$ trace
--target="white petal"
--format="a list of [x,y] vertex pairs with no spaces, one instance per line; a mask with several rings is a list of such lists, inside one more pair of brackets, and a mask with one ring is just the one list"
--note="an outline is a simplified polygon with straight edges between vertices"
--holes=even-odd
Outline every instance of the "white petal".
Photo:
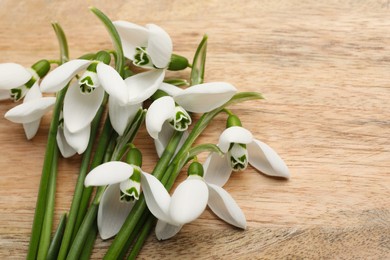
[[43,98],[30,101],[19,105],[15,107],[10,110],[5,114],[5,118],[15,123],[29,123],[38,120],[46,113],[50,110],[56,101],[56,97],[43,97]]
[[26,102],[42,98],[42,94],[40,90],[39,86],[36,82],[29,90],[25,96],[23,100],[23,103],[27,103]]
[[154,65],[158,68],[166,68],[170,61],[173,47],[172,45],[172,41],[169,35],[160,27],[151,23],[146,26],[149,30],[149,37],[148,42],[147,51],[151,58]]
[[[156,151],[159,157],[161,157],[173,134],[175,130],[170,126],[169,122],[166,121],[163,125],[162,129],[158,137],[158,139],[154,139],[154,140]],[[180,149],[186,140],[189,134],[186,130],[183,134],[174,154],[175,155]]]
[[216,185],[208,184],[210,195],[209,193],[209,198],[208,205],[215,214],[220,218],[230,224],[240,228],[245,229],[246,227],[246,220],[245,216],[240,208],[235,201],[228,192],[227,192],[222,188]]
[[[29,123],[24,123],[23,126],[25,133],[26,136],[28,140],[32,139],[36,134],[39,128],[40,122],[41,120],[39,119]],[[37,83],[35,83],[27,93],[24,99],[23,98],[23,103],[27,103],[26,102],[42,98],[42,94]]]
[[86,60],[79,60],[78,59],[69,61],[58,67],[48,74],[42,81],[40,85],[42,92],[48,92],[52,93],[60,90],[65,87],[76,74],[82,70],[87,68],[92,61]]
[[41,119],[28,123],[24,123],[23,126],[25,134],[27,139],[30,140],[35,136],[39,128]]
[[209,183],[217,185],[221,187],[224,186],[230,177],[232,170],[230,166],[227,162],[226,156],[222,156],[222,158],[219,154],[215,153],[211,153],[207,158],[204,164],[204,178],[207,183]]
[[183,92],[184,90],[179,87],[175,86],[171,84],[165,83],[164,82],[160,85],[159,89],[165,92],[169,95],[174,97],[175,96]]
[[15,63],[1,63],[0,66],[0,89],[6,90],[10,90],[10,89],[19,87],[23,85],[27,82],[32,78],[31,74],[27,69],[20,65]]
[[175,109],[175,103],[173,99],[169,96],[165,96],[158,99],[153,102],[150,106],[146,114],[146,119],[145,121],[147,130],[149,134],[152,138],[157,139],[160,132],[165,121],[169,119],[174,115]]
[[140,103],[144,101],[154,94],[160,86],[163,81],[165,74],[165,70],[151,70],[151,71],[140,73],[125,79],[126,84],[129,97],[128,102],[130,104],[135,104]]
[[0,89],[0,101],[5,100],[11,99],[10,98],[10,91],[8,90]]
[[68,158],[76,154],[76,152],[67,142],[64,135],[64,131],[63,127],[59,127],[58,129],[56,138],[58,147],[61,153],[64,158]]
[[197,176],[190,176],[177,187],[171,199],[170,209],[169,212],[173,223],[182,224],[188,223],[198,218],[203,212],[206,208],[209,194],[208,189],[206,184],[202,178]]
[[63,114],[64,119],[64,123],[69,131],[73,133],[77,132],[84,128],[91,123],[95,116],[103,100],[104,96],[104,89],[98,87],[92,92],[88,94],[84,94],[80,91],[78,82],[69,87],[64,99]]
[[114,97],[123,105],[127,103],[127,88],[125,83],[121,77],[115,69],[110,66],[103,63],[99,63],[97,67],[97,73],[100,83],[109,95]]
[[250,131],[242,127],[237,126],[233,126],[228,128],[224,130],[220,136],[218,145],[222,152],[226,153],[228,150],[231,143],[250,144],[253,140],[253,136]]
[[171,199],[169,194],[165,188],[159,180],[151,174],[147,174],[142,172],[141,177],[141,184],[147,205],[152,214],[157,218],[166,222],[171,222],[168,212],[169,212],[169,207]]
[[133,121],[134,118],[140,108],[142,104],[120,106],[118,100],[111,96],[110,95],[108,104],[109,108],[108,112],[109,112],[110,121],[113,127],[117,133],[121,136],[122,136],[128,124]]
[[92,170],[86,177],[84,182],[85,186],[101,186],[119,183],[129,178],[133,173],[133,167],[126,163],[118,161],[112,161],[100,165]]
[[166,222],[159,220],[158,221],[155,229],[155,233],[158,240],[165,240],[170,238],[174,236],[181,230],[182,226],[183,225],[172,225]]
[[222,105],[232,98],[237,91],[235,87],[230,84],[222,82],[217,82],[213,83],[206,83],[198,85],[193,86],[186,89],[179,94],[174,97],[175,101],[185,109],[190,112],[203,113],[208,112]]
[[88,145],[90,134],[91,129],[91,125],[89,125],[83,129],[78,132],[74,133],[71,133],[67,128],[65,124],[64,125],[64,135],[67,142],[72,148],[76,150],[78,154],[82,154],[86,149]]
[[114,21],[113,23],[118,32],[120,36],[121,41],[125,57],[129,58],[130,60],[134,60],[135,50],[136,47],[146,47],[149,35],[149,31],[144,27],[129,22],[123,21]]
[[290,178],[290,174],[287,166],[281,157],[270,147],[266,144],[260,141],[255,139],[252,143],[248,144],[247,146],[249,157],[249,163],[254,167],[263,173],[267,175],[279,177]]
[[120,202],[120,192],[118,183],[113,185],[109,185],[102,196],[99,206],[98,213],[97,221],[100,237],[103,239],[107,239],[112,237],[116,235],[119,231],[125,221],[127,217],[134,205],[134,203]]

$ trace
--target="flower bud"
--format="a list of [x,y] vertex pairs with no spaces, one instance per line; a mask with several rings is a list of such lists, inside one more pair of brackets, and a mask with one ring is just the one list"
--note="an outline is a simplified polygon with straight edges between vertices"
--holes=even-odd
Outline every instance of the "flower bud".
[[187,171],[188,176],[198,176],[203,177],[204,173],[203,165],[198,162],[192,162],[189,167]]
[[187,68],[189,64],[188,59],[182,56],[175,54],[173,54],[172,53],[170,62],[168,66],[168,70],[174,71],[183,70]]

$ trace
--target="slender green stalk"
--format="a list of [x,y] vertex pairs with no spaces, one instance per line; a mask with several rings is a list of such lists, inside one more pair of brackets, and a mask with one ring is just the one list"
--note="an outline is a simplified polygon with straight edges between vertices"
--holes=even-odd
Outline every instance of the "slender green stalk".
[[[48,187],[48,183],[51,171],[51,166],[53,159],[54,151],[56,148],[56,138],[58,127],[59,119],[64,97],[67,89],[66,87],[58,93],[53,111],[46,148],[45,156],[38,194],[31,234],[30,242],[26,259],[36,259],[40,239],[42,226],[46,208],[46,199]],[[53,22],[53,27],[56,33],[60,47],[60,56],[61,62],[65,62],[68,58],[68,47],[65,35],[59,24]]]
[[98,9],[94,7],[89,8],[100,20],[103,23],[111,37],[115,50],[116,54],[115,57],[115,68],[119,74],[123,77],[124,75],[124,62],[125,58],[124,57],[123,50],[121,42],[120,37],[115,27],[112,22],[103,12]]
[[[91,170],[99,165],[104,161],[105,155],[107,152],[110,141],[111,140],[116,138],[116,134],[113,129],[110,122],[109,117],[107,117],[101,134],[99,140],[90,168]],[[87,210],[93,189],[92,187],[85,187],[83,191],[82,198],[80,203],[76,221],[74,230],[72,236],[72,241],[73,241],[82,222],[87,211]]]
[[52,229],[54,211],[55,201],[56,185],[58,160],[59,151],[57,145],[54,150],[52,165],[51,166],[52,168],[49,180],[46,206],[45,214],[42,228],[39,246],[38,255],[38,259],[45,259],[50,245],[51,227]]
[[139,236],[136,241],[134,246],[131,251],[127,259],[130,260],[136,259],[136,258],[144,243],[151,230],[154,225],[156,221],[156,220],[154,216],[150,214],[143,226]]
[[[83,155],[82,163],[81,164],[78,179],[75,188],[72,202],[64,235],[62,241],[60,250],[58,255],[58,259],[65,259],[71,242],[72,234],[74,230],[80,204],[84,187],[84,182],[88,169],[92,153],[92,150],[98,130],[105,106],[105,102],[104,100],[91,124],[91,130],[90,139],[86,150]],[[105,150],[105,146],[101,149]]]
[[206,34],[198,46],[198,47],[194,56],[193,63],[191,67],[191,71],[190,82],[191,85],[195,85],[203,83],[205,70],[205,66],[207,49],[207,42],[208,38]]
[[[89,231],[92,227],[93,223],[96,219],[97,214],[100,201],[106,187],[99,187],[96,192],[94,199],[86,214],[86,215],[78,231],[70,249],[67,258],[71,260],[76,259],[80,256],[83,247]],[[145,111],[140,112],[133,121],[130,127],[128,127],[128,132],[124,134],[129,138],[129,140],[121,139],[120,138],[121,142],[127,143],[131,143],[135,137],[136,133],[137,133],[140,126],[144,121],[145,115]],[[121,158],[110,158],[113,160],[118,160]],[[121,153],[117,153],[118,156],[121,156]],[[115,152],[114,150],[113,157],[114,157]]]
[[[122,250],[126,244],[126,242],[129,238],[134,230],[135,227],[142,216],[144,211],[146,208],[146,203],[143,194],[141,194],[140,198],[131,211],[121,229],[115,238],[113,242],[105,255],[104,259],[117,259]],[[153,175],[157,177],[155,178],[161,179],[171,160],[181,139],[183,132],[175,132],[157,164],[156,165],[153,171]]]
[[98,224],[94,223],[91,228],[89,232],[88,236],[85,243],[81,254],[79,260],[89,260],[92,252],[95,241],[97,234],[98,230],[97,229],[97,225]]
[[46,260],[56,260],[60,247],[66,224],[66,218],[67,214],[65,213],[62,215],[55,233],[53,237],[52,241],[47,254]]

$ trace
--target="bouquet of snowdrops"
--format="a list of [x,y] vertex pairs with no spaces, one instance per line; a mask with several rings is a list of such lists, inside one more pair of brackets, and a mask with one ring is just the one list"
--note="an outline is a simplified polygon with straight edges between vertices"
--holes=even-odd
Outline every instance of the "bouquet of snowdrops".
[[[207,206],[222,220],[241,229],[247,228],[244,212],[223,187],[233,172],[246,170],[248,163],[263,174],[286,178],[290,176],[286,164],[272,148],[253,137],[250,131],[243,127],[239,117],[227,107],[244,101],[263,98],[259,92],[238,92],[236,87],[224,81],[204,83],[207,42],[207,36],[203,37],[191,62],[186,58],[174,53],[171,38],[162,28],[153,24],[141,26],[125,21],[112,21],[97,8],[90,9],[104,25],[110,34],[114,48],[86,54],[76,59],[69,59],[66,37],[59,24],[53,23],[60,47],[60,58],[56,60],[39,60],[29,68],[13,63],[0,63],[0,99],[23,100],[4,115],[6,119],[23,125],[27,139],[33,138],[39,127],[41,117],[52,109],[52,116],[27,259],[69,259],[88,258],[98,232],[102,239],[114,238],[106,254],[106,259],[135,258],[153,227],[158,240],[164,240],[175,236],[183,226],[199,217]],[[53,237],[51,237],[58,160],[60,156],[66,158],[82,153],[82,161],[72,203],[68,213],[63,215]],[[154,140],[156,155],[160,158],[151,173],[142,170],[142,153],[133,143],[138,131],[146,131]],[[218,144],[193,144],[216,116],[226,116],[226,128],[220,135]],[[165,77],[167,71],[189,70],[188,78]],[[186,165],[188,177],[170,193],[177,177]],[[208,152],[206,162],[198,162],[198,153]],[[193,113],[200,114],[197,121],[193,123]]]

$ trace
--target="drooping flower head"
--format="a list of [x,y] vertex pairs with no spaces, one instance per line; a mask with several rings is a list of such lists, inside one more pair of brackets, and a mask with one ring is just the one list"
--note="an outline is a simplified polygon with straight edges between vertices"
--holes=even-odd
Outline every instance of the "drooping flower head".
[[290,175],[288,168],[282,158],[270,147],[266,144],[254,138],[251,132],[241,126],[241,123],[236,115],[230,115],[228,120],[227,127],[220,136],[218,146],[225,155],[222,157],[215,153],[211,153],[208,157],[205,163],[205,178],[207,182],[215,184],[222,187],[228,180],[232,171],[239,171],[243,170],[247,167],[248,163],[261,172],[270,176],[283,177],[288,179]]

